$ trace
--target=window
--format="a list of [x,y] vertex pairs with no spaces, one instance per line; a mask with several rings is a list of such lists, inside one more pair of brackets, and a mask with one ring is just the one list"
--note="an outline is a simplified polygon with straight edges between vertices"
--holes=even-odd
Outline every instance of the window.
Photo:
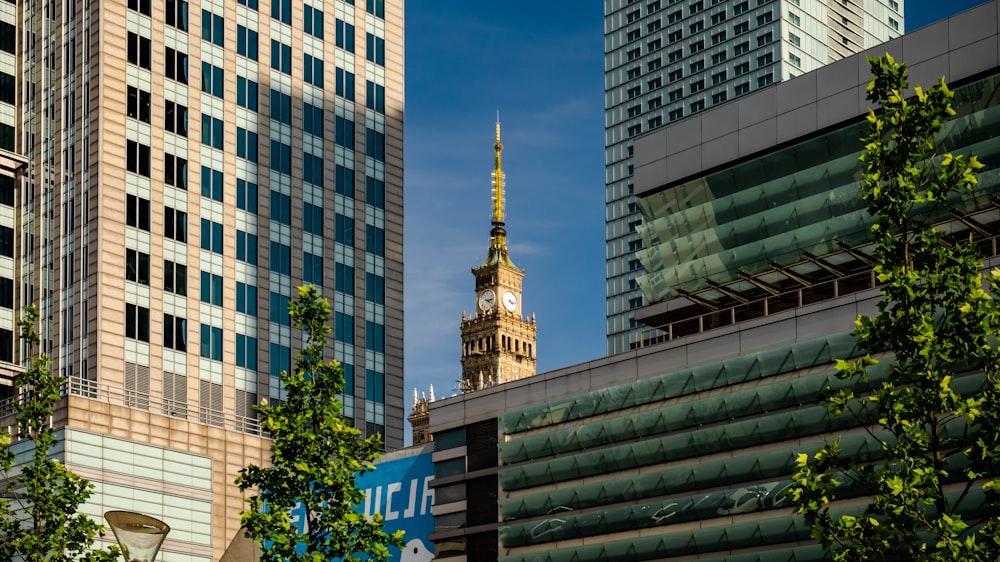
[[256,266],[258,262],[258,239],[257,235],[237,230],[236,245],[237,260]]
[[337,213],[335,215],[335,241],[348,246],[354,246],[354,219],[341,214]]
[[367,88],[366,103],[366,107],[374,110],[379,113],[385,113],[385,90],[384,86],[374,83],[370,81],[366,81]]
[[700,40],[694,42],[689,45],[689,54],[693,54],[702,51],[704,48],[704,41]]
[[335,312],[334,317],[334,337],[336,341],[354,344],[354,316],[340,312]]
[[222,361],[222,350],[223,346],[222,339],[223,334],[222,329],[206,324],[201,324],[200,329],[200,355],[205,358],[218,361]]
[[683,56],[682,50],[677,50],[673,51],[668,54],[668,61],[671,63],[679,61]]
[[335,143],[339,145],[352,150],[355,148],[354,133],[354,122],[351,120],[337,115],[335,125]]
[[893,30],[898,31],[899,31],[899,22],[895,19],[893,18],[889,18],[889,23]]
[[657,116],[648,120],[647,124],[649,129],[653,129],[662,126],[662,116]]
[[324,39],[324,12],[305,3],[304,8],[304,32],[320,39]]
[[654,59],[647,62],[647,71],[650,72],[660,68],[662,64],[662,59],[658,57]]
[[202,270],[200,281],[200,301],[217,306],[221,306],[223,302],[223,277]]
[[725,11],[715,13],[711,15],[711,21],[712,25],[716,25],[726,21],[727,17]]
[[704,60],[698,60],[693,62],[689,66],[689,72],[692,74],[703,71],[704,69]]
[[304,252],[303,257],[303,282],[310,283],[319,286],[323,286],[323,257],[315,255],[308,252]]
[[324,88],[324,64],[323,60],[308,54],[304,54],[304,81],[319,88]]
[[629,50],[626,54],[627,61],[631,61],[637,59],[641,56],[641,50],[638,48]]
[[224,75],[222,69],[206,62],[202,62],[202,91],[206,92],[220,98],[224,98]]
[[149,16],[153,15],[153,8],[149,0],[128,0],[128,9],[141,14],[145,16]]
[[647,32],[652,33],[657,31],[661,29],[662,23],[660,19],[657,19],[647,23]]
[[737,96],[743,95],[749,92],[749,81],[744,83],[735,85],[734,88],[734,94]]
[[385,374],[369,369],[365,369],[365,395],[367,399],[380,404],[385,404]]
[[797,26],[801,25],[801,21],[800,16],[793,12],[789,12],[789,18],[790,22]]
[[789,61],[795,66],[801,68],[802,64],[801,58],[793,53],[789,53]]
[[737,56],[749,52],[749,42],[744,42],[734,46],[734,56]]
[[727,74],[725,70],[721,71],[712,75],[712,84],[717,85],[725,82],[727,78]]
[[342,263],[336,262],[335,265],[335,290],[342,293],[350,295],[354,295],[354,268]]
[[647,52],[653,52],[660,49],[662,46],[662,40],[659,38],[657,38],[652,40],[647,43]]
[[[366,203],[380,209],[385,209],[385,190],[384,181],[368,176],[366,176]],[[352,176],[352,184],[353,182],[353,174]]]
[[186,296],[187,282],[187,265],[179,264],[169,260],[164,260],[164,290],[182,296]]
[[253,111],[258,111],[258,86],[257,82],[248,79],[241,76],[237,76],[237,105]]
[[240,282],[236,282],[236,311],[242,313],[252,316],[257,316],[257,287]]
[[760,47],[767,44],[771,43],[773,40],[773,35],[770,31],[764,34],[757,37],[757,46]]
[[335,94],[353,102],[355,98],[354,73],[338,68],[336,70],[336,87]]
[[127,198],[126,221],[127,225],[146,231],[150,231],[150,200],[128,193]]
[[354,41],[355,31],[354,26],[341,20],[337,19],[335,23],[336,33],[335,43],[337,47],[352,53],[355,51]]
[[323,236],[323,208],[309,203],[304,203],[303,208],[303,227],[304,231],[318,236]]
[[270,91],[270,114],[271,118],[285,124],[291,124],[291,96],[272,89]]
[[719,44],[727,40],[727,34],[725,30],[723,30],[713,34],[711,38],[712,40],[712,44],[715,45]]
[[661,107],[662,103],[662,97],[658,96],[647,101],[647,109],[652,110]]
[[272,170],[289,175],[291,174],[291,147],[278,141],[272,139],[270,146],[270,166]]
[[375,274],[368,272],[370,273],[366,273],[366,300],[379,304],[384,304],[385,298],[385,281],[384,277]]
[[257,31],[249,29],[241,25],[237,25],[237,53],[251,60],[257,61],[259,58],[259,36]]
[[286,372],[290,369],[291,351],[287,346],[283,346],[279,344],[271,343],[269,347],[269,353],[270,373],[272,377],[277,378],[282,372]]
[[271,219],[283,224],[291,225],[291,200],[290,196],[273,190],[270,193],[270,206],[271,204],[270,215]]
[[773,53],[766,53],[757,57],[757,63],[758,67],[765,66],[773,62]]
[[278,242],[272,241],[270,245],[270,270],[286,275],[290,275],[291,271],[291,248]]
[[642,132],[641,124],[637,124],[628,127],[627,133],[629,138],[636,136]]
[[648,13],[652,13],[657,11],[661,9],[661,4],[660,0],[655,0],[657,1],[651,2],[647,5],[647,11]]
[[188,84],[188,55],[179,51],[172,49],[174,48],[166,47],[165,73],[166,77],[174,80],[180,83]]
[[237,156],[253,163],[258,163],[258,133],[246,130],[242,128],[238,127],[236,140]]
[[322,108],[314,106],[308,103],[303,103],[303,128],[305,132],[320,138],[324,138],[324,112]]
[[632,23],[638,21],[640,18],[640,11],[637,9],[633,11],[626,14],[627,23]]
[[756,19],[757,23],[757,26],[761,26],[767,24],[773,20],[773,13],[769,11],[763,14],[758,15]]
[[385,161],[385,134],[366,127],[366,155],[371,157],[378,161]]
[[704,89],[704,80],[693,81],[689,86],[689,93],[695,93],[700,91]]
[[798,47],[802,46],[801,45],[801,41],[800,37],[793,33],[789,32],[789,41],[794,45]]
[[746,1],[734,5],[733,11],[734,15],[738,15],[747,12],[749,8],[749,3]]
[[214,14],[206,10],[202,10],[202,39],[210,42],[224,48],[224,33],[225,23],[223,17]]
[[291,47],[276,40],[271,40],[271,67],[286,74],[291,74]]
[[384,18],[384,0],[366,0],[366,11],[380,18]]
[[188,4],[187,0],[166,0],[166,5],[165,16],[167,25],[174,27],[183,31],[188,31]]
[[689,35],[693,35],[700,32],[704,30],[704,22],[700,20],[689,24]]
[[763,87],[772,83],[773,83],[773,73],[769,73],[765,75],[757,78],[757,84],[758,88]]
[[383,229],[366,223],[366,252],[379,256],[385,256],[385,235]]
[[253,337],[237,333],[236,338],[236,366],[250,370],[257,371],[257,339]]
[[150,313],[148,308],[129,303],[126,303],[126,338],[149,342],[150,328]]
[[640,297],[636,297],[634,298],[630,298],[629,301],[629,309],[636,309],[641,307],[642,305],[642,298]]
[[682,11],[678,10],[667,15],[668,20],[668,24],[672,24],[678,22],[682,19]]
[[703,2],[699,1],[699,2],[692,3],[689,9],[689,13],[692,14],[700,12],[704,9],[703,6]]
[[188,107],[170,100],[165,100],[165,130],[186,137],[188,133]]
[[735,76],[739,76],[746,73],[750,70],[749,62],[743,62],[735,66]]
[[627,113],[628,118],[633,118],[639,116],[641,113],[641,105],[637,105],[628,108]]
[[164,207],[164,236],[168,239],[176,240],[183,243],[187,243],[187,213],[170,207]]
[[733,30],[735,36],[736,36],[749,32],[749,22],[742,22],[734,25]]
[[144,122],[149,123],[150,119],[151,97],[150,93],[132,86],[127,86],[127,113],[128,117]]
[[676,30],[668,33],[668,43],[671,44],[678,42],[683,39],[683,32],[680,30]]
[[639,29],[635,29],[627,32],[626,39],[627,42],[631,42],[635,41],[639,39],[641,35],[641,31]]
[[727,56],[725,51],[721,51],[712,55],[712,64],[715,65],[721,64],[727,60]]
[[895,0],[889,0],[889,5],[891,9],[897,12],[899,11],[899,3]]
[[223,236],[223,225],[202,217],[201,222],[201,248],[218,254],[223,254],[224,241]]
[[132,32],[128,32],[128,38],[127,61],[142,68],[151,69],[151,40]]
[[236,184],[237,208],[252,213],[256,214],[258,209],[257,196],[257,185],[244,179],[237,179]]
[[150,178],[150,147],[132,140],[128,140],[127,145],[126,166],[128,171]]
[[0,102],[11,104],[15,104],[15,97],[16,81],[13,75],[4,72],[0,72]]
[[727,101],[727,92],[723,91],[722,92],[714,93],[712,96],[712,100],[713,106],[723,102]]
[[641,96],[641,86],[635,86],[627,89],[627,98],[632,99]]
[[126,280],[145,285],[150,285],[150,258],[149,254],[129,248],[126,251]]
[[224,186],[224,177],[222,171],[212,169],[202,165],[201,172],[201,193],[203,197],[207,197],[220,202],[223,202]]
[[10,176],[0,176],[0,205],[12,207],[14,206],[16,186],[16,182],[14,178]]
[[681,108],[670,110],[668,116],[669,121],[674,121],[683,118],[683,109]]
[[[366,349],[381,353],[384,353],[385,348],[384,325],[370,321],[366,321],[366,331],[365,335],[366,343]],[[384,389],[382,392],[382,400],[384,400]]]
[[380,66],[384,66],[385,62],[385,42],[383,38],[375,36],[371,34],[366,34],[366,60],[373,62]]
[[291,5],[291,0],[272,0],[271,7],[271,17],[287,25],[291,25],[292,14]]
[[671,82],[677,81],[683,77],[683,69],[676,69],[668,72],[668,81]]
[[163,316],[163,344],[165,348],[172,349],[184,352],[187,350],[187,338],[186,319],[165,313]]
[[690,110],[692,114],[696,113],[700,111],[704,110],[705,106],[704,100],[696,100],[690,104]]

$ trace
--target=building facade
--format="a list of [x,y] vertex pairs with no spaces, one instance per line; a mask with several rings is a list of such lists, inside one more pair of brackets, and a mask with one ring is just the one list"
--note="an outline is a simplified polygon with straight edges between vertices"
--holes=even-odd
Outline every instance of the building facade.
[[0,199],[0,360],[15,366],[28,358],[9,332],[24,305],[39,307],[43,348],[68,383],[68,396],[59,415],[68,466],[96,482],[98,491],[88,508],[137,510],[164,520],[174,529],[163,547],[161,559],[218,559],[238,528],[242,498],[232,483],[240,466],[269,458],[252,405],[284,398],[277,374],[292,367],[302,336],[289,325],[288,304],[301,284],[316,283],[331,302],[333,329],[328,353],[346,368],[345,414],[367,435],[381,433],[389,450],[403,446],[402,270],[403,250],[403,2],[399,0],[49,0],[0,2],[0,149],[20,163],[10,198],[5,178]]
[[[479,392],[439,400],[431,405],[429,431],[434,437],[435,542],[438,559],[537,562],[604,560],[816,561],[828,559],[782,497],[798,453],[810,453],[837,436],[847,454],[878,453],[877,439],[852,416],[830,417],[818,401],[824,388],[837,384],[835,360],[859,355],[852,331],[858,314],[875,314],[880,297],[871,265],[867,215],[859,196],[860,155],[869,71],[865,55],[856,55],[705,112],[636,140],[635,183],[643,218],[642,287],[652,304],[642,308],[639,318],[671,336],[653,344]],[[975,154],[984,164],[975,192],[958,194],[939,210],[922,210],[957,241],[974,240],[991,268],[1000,265],[1000,215],[994,202],[1000,190],[1000,142],[996,134],[1000,111],[1000,8],[996,0],[894,40],[865,54],[889,53],[910,65],[910,83],[929,85],[944,75],[955,95],[956,115],[945,124],[939,142],[946,151]],[[963,519],[973,521],[984,513],[982,492],[974,490],[962,500]],[[846,513],[864,503],[857,490],[832,509]],[[978,373],[955,373],[965,388],[976,388]]]
[[645,327],[633,317],[636,310],[647,304],[636,279],[644,272],[636,253],[645,247],[637,231],[642,222],[636,191],[634,144],[636,136],[666,126],[669,132],[675,122],[783,80],[792,78],[899,36],[903,30],[903,1],[891,0],[834,1],[760,0],[605,0],[606,251],[607,354],[617,353],[666,337]]

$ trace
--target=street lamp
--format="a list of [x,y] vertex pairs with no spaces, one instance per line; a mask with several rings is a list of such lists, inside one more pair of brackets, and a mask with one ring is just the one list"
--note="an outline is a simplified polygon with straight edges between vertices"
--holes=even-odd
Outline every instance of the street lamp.
[[112,530],[121,549],[126,562],[153,562],[161,545],[171,528],[161,521],[152,517],[132,512],[122,511],[109,511],[105,513],[105,518]]

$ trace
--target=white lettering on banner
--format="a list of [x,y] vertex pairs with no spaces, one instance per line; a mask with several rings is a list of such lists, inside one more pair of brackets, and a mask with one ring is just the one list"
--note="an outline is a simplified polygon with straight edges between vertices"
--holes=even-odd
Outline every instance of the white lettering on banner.
[[[434,490],[428,485],[434,476],[427,476],[423,480],[413,479],[406,481],[389,483],[385,486],[378,486],[374,488],[374,497],[371,488],[365,489],[365,499],[364,510],[365,516],[370,518],[377,513],[383,515],[386,521],[400,519],[400,505],[393,500],[398,497],[408,498],[408,503],[402,511],[402,520],[416,516],[419,507],[419,515],[424,515],[428,513],[433,502]],[[382,502],[383,488],[385,488],[385,503]],[[398,493],[405,491],[409,493]]]

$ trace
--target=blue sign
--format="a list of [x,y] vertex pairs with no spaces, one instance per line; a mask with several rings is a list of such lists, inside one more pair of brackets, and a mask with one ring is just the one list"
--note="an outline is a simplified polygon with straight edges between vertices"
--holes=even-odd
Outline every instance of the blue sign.
[[433,490],[429,485],[433,477],[432,453],[427,452],[378,462],[374,471],[365,473],[358,478],[356,485],[366,493],[362,512],[369,517],[380,513],[384,520],[384,531],[391,533],[401,529],[405,531],[405,548],[393,559],[397,562],[430,562],[433,558],[433,546],[427,538],[434,530],[434,520],[431,511],[434,495]]

